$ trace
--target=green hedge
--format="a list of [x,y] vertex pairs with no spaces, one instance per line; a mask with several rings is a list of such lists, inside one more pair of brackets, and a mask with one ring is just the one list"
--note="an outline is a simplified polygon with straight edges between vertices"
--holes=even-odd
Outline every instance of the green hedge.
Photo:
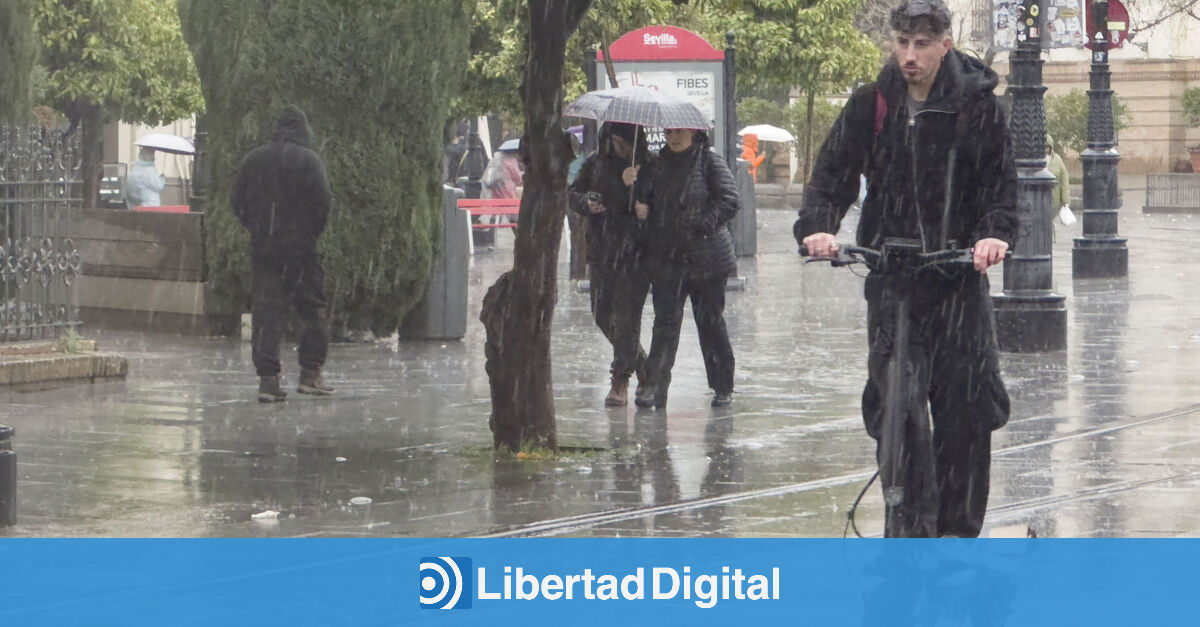
[[248,238],[229,208],[230,189],[241,157],[269,138],[278,112],[289,103],[306,110],[316,137],[314,149],[324,158],[334,194],[329,225],[320,243],[327,271],[326,286],[336,333],[368,329],[379,335],[389,335],[419,300],[427,284],[440,225],[442,133],[450,99],[459,90],[467,58],[472,0],[288,0],[284,2],[246,2],[242,0],[177,0],[185,34],[194,55],[206,101],[207,159],[206,257],[208,274],[218,294],[240,303],[249,303]]

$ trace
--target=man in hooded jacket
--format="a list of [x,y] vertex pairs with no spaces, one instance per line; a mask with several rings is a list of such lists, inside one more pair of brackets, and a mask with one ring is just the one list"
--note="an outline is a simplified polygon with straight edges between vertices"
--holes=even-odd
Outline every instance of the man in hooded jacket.
[[329,395],[334,391],[324,383],[321,372],[328,349],[326,301],[323,291],[324,272],[317,249],[317,241],[326,226],[332,196],[322,159],[311,149],[312,132],[304,111],[293,105],[285,108],[278,118],[271,141],[249,153],[240,164],[232,195],[232,209],[250,234],[253,275],[252,360],[260,380],[258,400],[265,403],[282,401],[287,397],[282,388],[279,349],[290,301],[303,325],[299,346],[300,379],[297,391],[304,394]]
[[[834,234],[858,192],[860,174],[867,176],[868,188],[856,237],[860,246],[879,250],[888,238],[905,238],[925,251],[973,246],[974,268],[940,268],[912,274],[871,272],[865,281],[870,351],[862,408],[868,433],[879,442],[886,407],[903,406],[910,427],[933,421],[932,442],[917,428],[905,428],[901,451],[876,451],[880,461],[893,452],[903,462],[893,478],[881,462],[883,485],[902,485],[903,499],[889,499],[885,535],[892,537],[977,536],[981,529],[988,497],[991,432],[1007,422],[1010,402],[1000,377],[986,269],[1002,260],[1017,236],[1016,173],[1005,116],[992,92],[999,79],[990,69],[954,49],[949,35],[950,13],[940,0],[903,0],[890,14],[896,51],[877,79],[852,95],[821,149],[793,234],[813,257],[832,257],[839,250]],[[911,388],[889,390],[889,366],[898,351],[904,353]],[[897,315],[902,298],[909,303],[907,351],[895,350]]]

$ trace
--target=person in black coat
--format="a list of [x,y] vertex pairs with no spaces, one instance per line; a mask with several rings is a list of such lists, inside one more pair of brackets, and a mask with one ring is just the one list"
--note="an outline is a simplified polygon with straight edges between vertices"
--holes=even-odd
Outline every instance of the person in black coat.
[[628,401],[628,383],[633,372],[638,372],[639,388],[644,388],[646,354],[640,343],[641,316],[651,280],[641,261],[641,251],[636,240],[638,227],[632,204],[632,187],[639,171],[649,159],[644,132],[640,126],[620,123],[606,123],[600,128],[597,152],[587,158],[570,188],[570,205],[572,210],[586,217],[587,260],[589,271],[591,308],[596,323],[613,347],[610,390],[605,400],[605,406],[626,406]]
[[260,381],[258,401],[277,402],[286,399],[280,376],[279,348],[290,302],[304,325],[299,344],[300,381],[297,390],[304,394],[327,395],[334,391],[323,382],[321,371],[326,359],[328,344],[325,297],[323,291],[324,272],[317,249],[317,240],[325,228],[330,207],[331,193],[324,165],[319,156],[311,149],[312,135],[305,112],[293,105],[284,109],[277,121],[271,141],[249,153],[240,164],[232,195],[232,209],[250,234],[251,248],[253,305],[252,316],[252,359]]
[[635,209],[646,230],[644,241],[646,262],[652,278],[652,299],[655,315],[651,348],[647,361],[647,374],[651,384],[634,399],[639,407],[665,407],[671,372],[677,351],[685,301],[690,298],[710,389],[714,391],[712,406],[723,407],[731,403],[734,384],[734,357],[723,316],[727,278],[737,271],[732,237],[727,227],[741,206],[737,184],[723,157],[710,149],[706,132],[689,129],[666,129],[666,144],[648,170],[638,177]]
[[[1007,423],[1010,402],[1000,376],[986,269],[1002,260],[1017,238],[1016,173],[1006,118],[993,92],[999,77],[980,62],[954,50],[949,34],[951,16],[941,0],[904,0],[890,13],[896,51],[875,82],[858,89],[851,97],[821,148],[794,231],[795,238],[817,257],[834,256],[839,248],[834,234],[857,193],[860,173],[869,181],[856,237],[859,246],[877,249],[889,238],[909,239],[926,252],[959,246],[973,248],[974,268],[941,268],[916,273],[871,271],[865,282],[870,349],[862,409],[867,432],[879,441],[887,406],[899,406],[912,424],[932,423],[932,442],[923,429],[906,429],[897,477],[880,476],[885,485],[900,485],[904,495],[901,502],[888,501],[885,534],[890,537],[976,537],[981,529],[988,499],[991,431]],[[897,313],[907,299],[909,338],[906,352],[895,349]],[[889,386],[890,367],[898,354],[907,355],[900,367],[911,376],[913,386]],[[876,450],[881,462],[888,453]]]

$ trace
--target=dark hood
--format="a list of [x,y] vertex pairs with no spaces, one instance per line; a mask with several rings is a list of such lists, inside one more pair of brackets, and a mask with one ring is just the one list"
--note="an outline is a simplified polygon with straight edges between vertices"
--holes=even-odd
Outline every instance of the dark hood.
[[294,105],[289,105],[281,113],[276,123],[272,139],[293,143],[307,147],[312,146],[313,134],[305,113],[298,107]]
[[[998,75],[980,61],[952,48],[945,57],[933,84],[926,105],[957,111],[967,102],[991,94],[1000,81]],[[890,102],[902,102],[907,93],[907,83],[902,74],[894,55],[879,73],[878,82]]]

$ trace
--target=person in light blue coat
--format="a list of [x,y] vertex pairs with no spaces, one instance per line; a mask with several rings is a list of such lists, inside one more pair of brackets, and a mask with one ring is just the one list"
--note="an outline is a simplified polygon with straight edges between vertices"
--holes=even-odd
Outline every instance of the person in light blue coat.
[[156,207],[161,206],[161,193],[165,185],[165,176],[159,173],[155,165],[154,155],[155,151],[151,148],[142,147],[139,153],[138,160],[132,164],[128,178],[128,187],[127,198],[131,207]]

